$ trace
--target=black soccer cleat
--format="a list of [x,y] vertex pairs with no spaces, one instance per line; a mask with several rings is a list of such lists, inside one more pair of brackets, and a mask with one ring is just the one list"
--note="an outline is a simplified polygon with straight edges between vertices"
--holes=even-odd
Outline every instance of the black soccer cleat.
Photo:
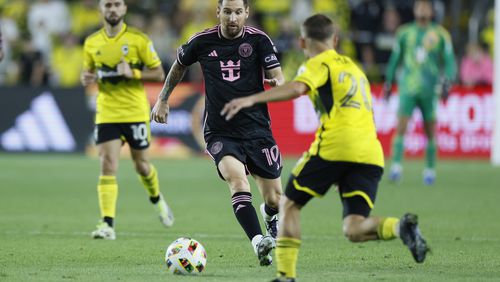
[[410,213],[406,213],[400,220],[399,227],[400,237],[404,244],[408,247],[417,263],[421,263],[425,260],[427,252],[430,250],[418,227],[418,216]]

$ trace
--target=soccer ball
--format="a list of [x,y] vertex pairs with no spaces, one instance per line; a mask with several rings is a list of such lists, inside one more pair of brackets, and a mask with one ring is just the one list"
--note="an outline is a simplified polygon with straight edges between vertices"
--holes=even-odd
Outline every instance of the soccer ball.
[[181,237],[172,242],[169,246],[166,252],[165,259],[166,264],[170,272],[174,274],[200,274],[205,268],[207,260],[207,256],[204,247],[197,241],[191,238]]

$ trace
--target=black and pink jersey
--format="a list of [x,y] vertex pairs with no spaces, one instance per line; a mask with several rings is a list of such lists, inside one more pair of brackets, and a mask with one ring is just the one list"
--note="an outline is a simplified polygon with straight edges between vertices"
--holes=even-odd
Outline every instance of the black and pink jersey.
[[264,90],[264,71],[281,66],[276,55],[276,49],[271,40],[265,33],[253,27],[245,26],[241,37],[230,40],[223,37],[219,25],[196,34],[177,50],[177,60],[180,65],[188,66],[199,61],[204,75],[206,96],[205,101],[205,110],[204,131],[205,135],[215,135],[246,139],[270,136],[271,134],[269,113],[266,104],[259,104],[241,111],[230,121],[226,121],[220,112],[225,104],[235,98],[247,96],[260,92]]

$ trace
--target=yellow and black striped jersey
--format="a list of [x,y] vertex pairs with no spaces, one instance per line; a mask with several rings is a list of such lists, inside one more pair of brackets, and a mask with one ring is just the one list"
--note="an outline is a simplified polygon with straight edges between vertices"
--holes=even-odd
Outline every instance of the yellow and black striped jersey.
[[310,155],[318,155],[325,160],[336,161],[341,161],[370,164],[383,167],[384,163],[382,147],[377,137],[372,110],[372,98],[369,83],[365,75],[350,58],[340,55],[334,50],[328,50],[310,59],[301,67],[295,80],[305,83],[310,89],[308,95],[320,117],[320,125],[316,133],[315,138],[309,150]]
[[142,81],[137,79],[128,79],[123,76],[117,74],[117,66],[121,61],[122,58],[129,63],[132,69],[142,70],[143,67],[152,68],[160,66],[161,62],[154,48],[151,41],[144,33],[123,23],[123,29],[114,37],[109,38],[104,28],[91,35],[85,40],[84,47],[84,70],[89,70],[97,74],[99,91],[97,99],[96,123],[112,123],[141,122],[149,120],[149,113],[150,109]]

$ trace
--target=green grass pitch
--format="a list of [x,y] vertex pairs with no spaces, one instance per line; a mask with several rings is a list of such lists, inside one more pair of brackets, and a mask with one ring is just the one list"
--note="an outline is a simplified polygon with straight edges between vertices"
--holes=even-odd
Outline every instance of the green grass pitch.
[[[45,155],[10,155],[0,154],[0,281],[268,281],[275,276],[275,267],[260,267],[247,239],[234,218],[226,185],[219,180],[211,160],[202,158],[185,160],[153,160],[159,171],[162,190],[175,213],[176,225],[167,230],[160,224],[134,171],[131,160],[121,160],[118,178],[120,188],[116,221],[117,241],[91,240],[90,234],[98,220],[96,185],[98,170],[98,160],[81,156]],[[422,231],[434,251],[423,264],[416,264],[400,240],[354,244],[344,239],[341,229],[341,208],[337,193],[332,189],[325,198],[312,200],[302,214],[303,240],[298,263],[299,281],[500,281],[500,169],[492,167],[485,161],[439,161],[437,184],[431,187],[423,186],[421,179],[422,162],[418,161],[406,161],[404,180],[398,185],[391,185],[384,179],[381,183],[373,214],[399,216],[408,210],[419,215]],[[189,236],[199,240],[205,247],[209,257],[205,274],[195,277],[172,276],[164,265],[164,253],[169,243],[180,236]],[[285,182],[294,160],[286,160],[283,181]],[[252,181],[255,207],[262,202]]]

